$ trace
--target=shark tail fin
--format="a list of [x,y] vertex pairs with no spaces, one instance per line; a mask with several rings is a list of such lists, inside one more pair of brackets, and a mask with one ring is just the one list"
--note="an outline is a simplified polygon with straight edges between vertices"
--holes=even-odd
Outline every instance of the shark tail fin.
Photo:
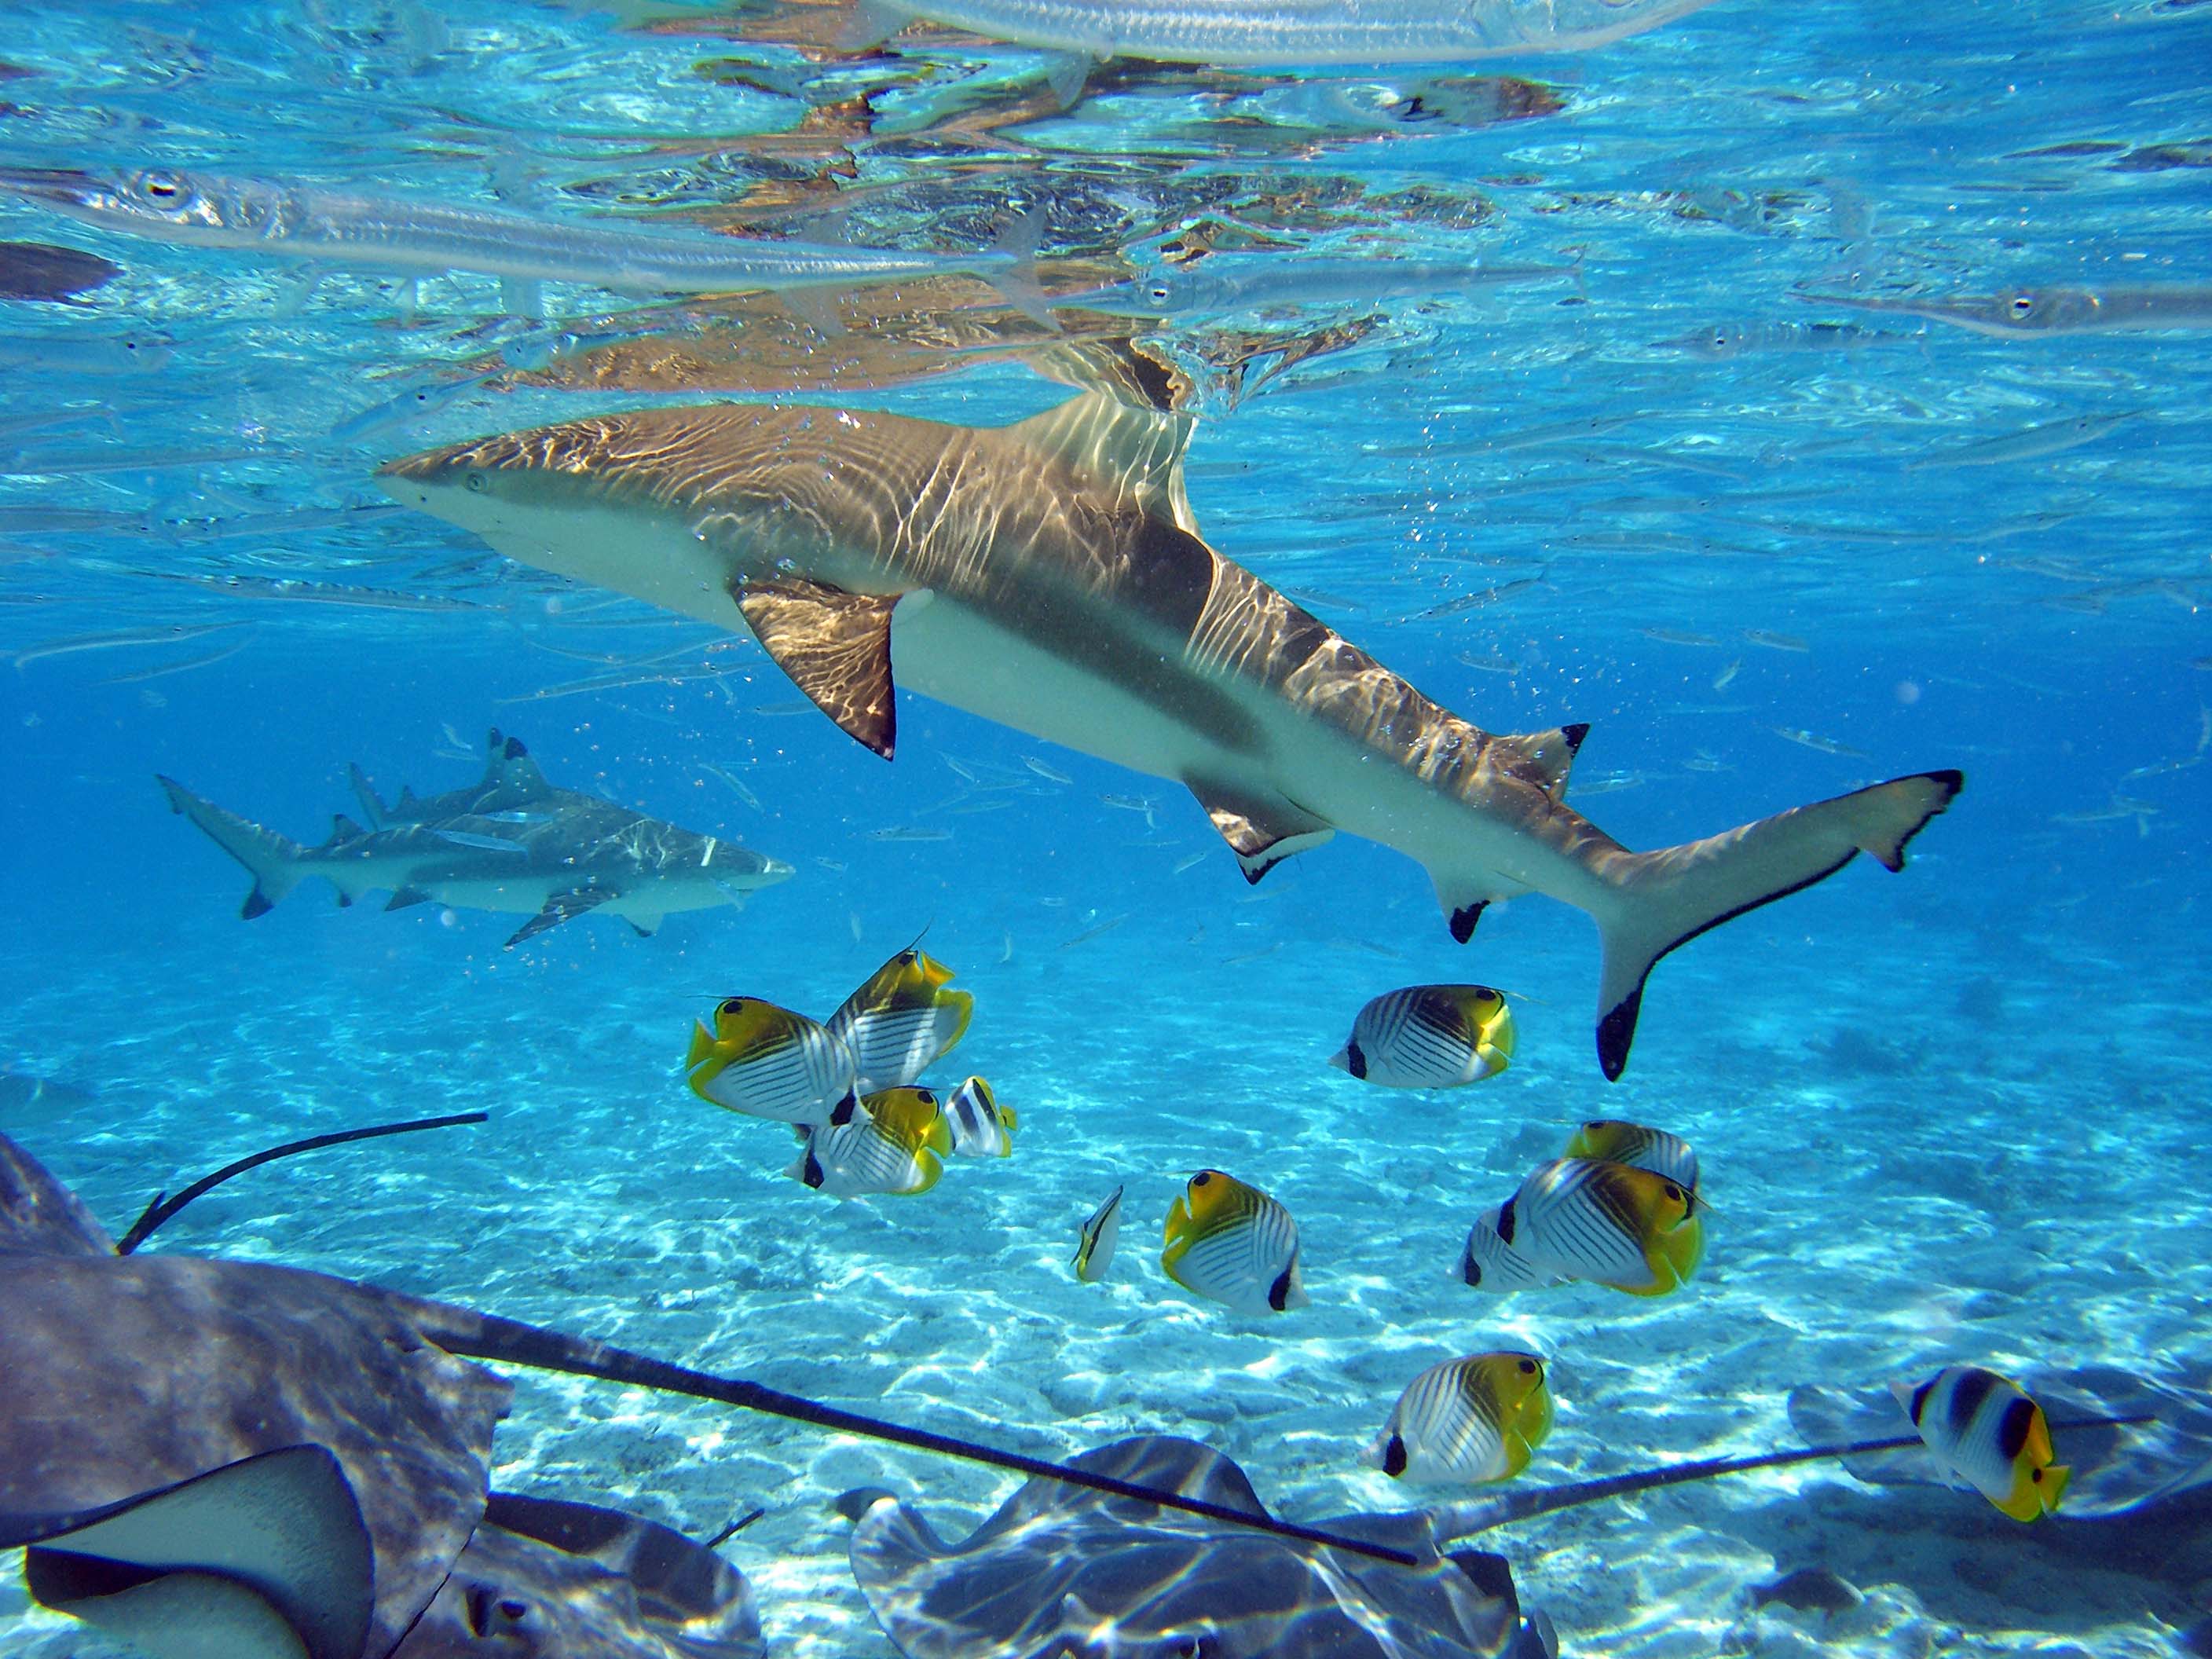
[[994,239],[992,252],[1009,257],[1003,265],[995,263],[985,279],[1009,304],[1056,336],[1065,332],[1049,307],[1036,272],[1036,254],[1047,227],[1045,209],[1036,205],[1002,228]]
[[370,828],[380,830],[386,826],[388,812],[368,776],[356,763],[349,763],[348,769],[349,781]]
[[264,914],[292,891],[301,878],[301,847],[290,840],[200,798],[172,778],[156,775],[173,812],[185,816],[254,876],[254,884],[241,908],[241,919],[250,920]]
[[1596,1042],[1601,1066],[1608,1079],[1620,1077],[1632,1042],[1644,981],[1656,962],[1688,940],[1738,915],[1806,888],[1832,874],[1862,850],[1893,872],[1902,868],[1905,845],[1964,787],[1961,772],[1944,770],[1902,777],[1780,814],[1706,838],[1644,854],[1626,854],[1613,877],[1617,901],[1597,913],[1604,947]]

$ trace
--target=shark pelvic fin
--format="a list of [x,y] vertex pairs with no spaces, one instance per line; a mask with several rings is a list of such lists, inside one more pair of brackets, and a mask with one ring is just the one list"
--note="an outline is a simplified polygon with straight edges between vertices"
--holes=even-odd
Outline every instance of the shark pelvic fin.
[[75,1615],[149,1653],[237,1656],[237,1659],[355,1659],[368,1640],[374,1602],[371,1540],[356,1499],[334,1456],[322,1446],[304,1444],[262,1454],[88,1515],[41,1526],[26,1559],[26,1582],[41,1604]]
[[580,915],[616,896],[611,889],[580,888],[553,894],[548,897],[542,909],[506,941],[502,949],[510,949],[575,916]]
[[384,908],[387,912],[431,901],[431,895],[421,889],[411,886],[402,886],[392,893]]
[[854,594],[817,583],[801,581],[733,585],[732,596],[757,641],[803,693],[851,736],[886,760],[893,757],[896,733],[896,702],[890,652],[891,617],[899,597]]
[[1485,890],[1466,881],[1431,872],[1438,900],[1454,941],[1463,945],[1471,939],[1485,908],[1502,895],[1493,889]]
[[1602,937],[1602,968],[1596,1041],[1601,1067],[1609,1080],[1620,1077],[1632,1042],[1645,979],[1656,961],[1690,939],[1735,917],[1806,888],[1835,872],[1863,850],[1894,872],[1902,868],[1905,846],[1964,787],[1960,771],[1944,770],[1903,777],[1771,817],[1713,836],[1644,854],[1619,855],[1613,902],[1595,912]]
[[1324,843],[1334,836],[1335,828],[1280,796],[1249,796],[1239,792],[1194,782],[1189,787],[1236,856],[1249,884],[1255,884],[1283,859]]
[[1102,392],[1086,392],[1007,429],[1010,434],[1027,447],[1061,459],[1111,494],[1119,489],[1139,509],[1194,536],[1200,533],[1185,492],[1183,460],[1194,426],[1192,416],[1139,408]]

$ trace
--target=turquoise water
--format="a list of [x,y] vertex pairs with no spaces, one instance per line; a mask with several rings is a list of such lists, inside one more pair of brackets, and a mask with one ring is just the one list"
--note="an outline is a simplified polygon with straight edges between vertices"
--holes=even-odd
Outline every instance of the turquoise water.
[[[431,444],[682,396],[796,394],[988,427],[1068,395],[1022,360],[1053,342],[975,287],[848,300],[840,333],[759,301],[664,305],[556,285],[550,326],[654,340],[514,373],[538,335],[484,276],[428,279],[410,314],[389,274],[335,268],[309,292],[286,263],[113,234],[0,198],[0,239],[80,247],[121,268],[74,303],[1,300],[0,668],[0,1120],[119,1229],[155,1189],[281,1139],[476,1108],[489,1123],[269,1166],[192,1206],[163,1247],[319,1268],[586,1333],[869,1412],[1052,1456],[1141,1431],[1192,1435],[1237,1458],[1278,1512],[1302,1518],[1410,1501],[1359,1455],[1414,1373],[1455,1354],[1525,1346],[1548,1357],[1560,1418],[1526,1483],[1792,1444],[1789,1391],[1923,1379],[1942,1364],[2202,1376],[2208,1354],[2203,915],[2212,662],[2203,329],[1990,335],[1805,295],[1925,301],[2033,288],[2208,288],[2206,15],[2188,5],[1765,8],[1730,1],[1589,56],[1305,78],[1111,66],[1055,115],[1037,54],[938,33],[841,61],[713,11],[107,6],[11,18],[0,165],[198,167],[560,217],[708,225],[945,251],[984,246],[1012,204],[1045,210],[1047,290],[1085,289],[1190,235],[1224,250],[1552,267],[1571,275],[1455,295],[1391,292],[1140,331],[1198,386],[1188,489],[1205,538],[1486,730],[1591,722],[1569,800],[1631,847],[1661,847],[1905,772],[1961,767],[1968,787],[1893,878],[1869,861],[1698,940],[1655,973],[1627,1075],[1607,1085],[1591,1055],[1595,932],[1546,898],[1498,906],[1458,948],[1416,864],[1346,836],[1248,886],[1186,793],[908,696],[889,767],[817,716],[750,642],[513,563],[374,489],[375,465]],[[1587,1508],[1492,1535],[1571,1655],[2162,1654],[2212,1609],[2212,1537],[2200,1496],[2140,1516],[2015,1526],[1963,1491],[1866,1485],[1820,1466]],[[344,766],[423,793],[472,781],[490,726],[522,737],[550,778],[795,865],[746,907],[673,916],[653,939],[588,915],[504,952],[517,919],[433,905],[337,909],[317,884],[241,925],[246,875],[165,805],[155,773],[307,842],[355,804]],[[1011,1489],[994,1472],[569,1379],[526,1378],[496,1446],[500,1486],[620,1503],[699,1536],[765,1509],[722,1553],[753,1580],[776,1654],[884,1656],[823,1499],[861,1484],[910,1493],[954,1533]],[[679,1077],[689,1022],[740,993],[820,1014],[922,931],[977,1011],[935,1083],[979,1072],[1021,1115],[1011,1161],[958,1164],[927,1194],[836,1204],[783,1178],[789,1132],[706,1107]],[[1586,1285],[1486,1300],[1455,1277],[1468,1223],[1596,1115],[1665,1126],[1698,1148],[1715,1214],[1700,1277],[1651,1302]],[[1398,986],[1470,978],[1513,994],[1521,1043],[1505,1075],[1454,1094],[1382,1093],[1326,1067],[1362,1002]],[[1160,1218],[1200,1166],[1263,1186],[1298,1218],[1311,1307],[1256,1321],[1199,1303],[1158,1271]],[[1066,1271],[1079,1220],[1118,1183],[1128,1193],[1111,1282],[1082,1286]],[[1755,1588],[1802,1566],[1839,1573],[1864,1600],[1833,1615],[1754,1603]],[[0,1650],[52,1659],[91,1648],[3,1587]]]

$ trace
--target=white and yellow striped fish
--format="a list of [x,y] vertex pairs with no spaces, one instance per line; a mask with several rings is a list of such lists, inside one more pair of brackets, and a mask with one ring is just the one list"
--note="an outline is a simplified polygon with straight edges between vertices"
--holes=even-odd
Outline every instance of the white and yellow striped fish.
[[811,1126],[799,1158],[785,1172],[807,1186],[839,1198],[917,1194],[935,1185],[943,1170],[942,1158],[951,1152],[951,1139],[939,1097],[927,1089],[903,1087],[868,1095],[848,1122]]
[[1608,1160],[1652,1171],[1674,1182],[1696,1194],[1700,1182],[1698,1156],[1686,1142],[1671,1133],[1624,1121],[1595,1120],[1584,1121],[1565,1149],[1565,1156],[1587,1159]]
[[1300,1276],[1298,1229],[1286,1208],[1267,1194],[1218,1170],[1205,1170],[1192,1176],[1167,1217],[1162,1267],[1174,1281],[1196,1294],[1244,1313],[1282,1311],[1308,1304]]
[[1535,1267],[1565,1278],[1605,1285],[1632,1294],[1652,1297],[1670,1293],[1695,1273],[1704,1246],[1694,1195],[1680,1183],[1653,1172],[1606,1160],[1559,1158],[1538,1166],[1498,1212],[1495,1229],[1499,1237]]
[[968,1027],[974,1001],[969,993],[944,989],[954,973],[914,946],[896,954],[852,994],[826,1023],[827,1030],[847,1044],[855,1059],[857,1088],[862,1096],[914,1084],[929,1066],[956,1045]]
[[1505,1294],[1525,1290],[1540,1289],[1563,1282],[1559,1275],[1534,1263],[1505,1242],[1498,1231],[1508,1206],[1499,1205],[1482,1212],[1472,1225],[1462,1255],[1461,1275],[1468,1285],[1491,1293]]
[[946,1096],[944,1108],[952,1138],[952,1152],[959,1156],[1009,1158],[1012,1150],[1012,1134],[1019,1124],[1013,1109],[999,1105],[989,1083],[979,1076],[969,1076]]
[[1078,1250],[1072,1264],[1079,1282],[1094,1283],[1104,1280],[1116,1249],[1123,1188],[1119,1186],[1082,1225]]
[[806,1017],[756,998],[726,999],[715,1010],[714,1030],[696,1023],[685,1063],[690,1087],[702,1098],[734,1112],[806,1126],[850,1118],[856,1103],[854,1058],[846,1043]]
[[2070,1467],[2057,1463],[2048,1422],[2039,1405],[2009,1379],[1980,1367],[1950,1365],[1916,1389],[1892,1385],[1915,1426],[1935,1455],[2011,1518],[2028,1522],[2056,1510],[2070,1479]]
[[1540,1357],[1509,1351],[1472,1356],[1431,1367],[1419,1375],[1397,1401],[1375,1449],[1376,1462],[1386,1474],[1419,1482],[1479,1484],[1505,1480],[1521,1473],[1553,1425],[1553,1406]]
[[1513,1020],[1500,991],[1480,985],[1426,985],[1398,989],[1369,1001],[1356,1016],[1350,1039],[1328,1063],[1352,1076],[1383,1086],[1437,1090],[1468,1085],[1507,1069],[1516,1043]]

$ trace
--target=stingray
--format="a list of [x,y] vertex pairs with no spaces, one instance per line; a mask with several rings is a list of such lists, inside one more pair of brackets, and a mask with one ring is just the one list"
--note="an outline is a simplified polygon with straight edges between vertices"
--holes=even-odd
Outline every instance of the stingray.
[[268,1264],[129,1253],[201,1192],[271,1157],[482,1115],[325,1135],[253,1155],[155,1203],[117,1246],[74,1195],[11,1140],[0,1139],[0,1547],[23,1544],[31,1594],[167,1659],[483,1659],[496,1654],[584,1659],[759,1659],[763,1650],[749,1585],[706,1546],[634,1516],[587,1504],[487,1492],[490,1437],[511,1385],[471,1360],[502,1361],[710,1400],[1024,1474],[1030,1479],[973,1538],[948,1547],[889,1493],[848,1494],[855,1575],[884,1628],[913,1659],[1091,1652],[1215,1659],[1310,1654],[1533,1659],[1553,1650],[1547,1620],[1520,1611],[1504,1558],[1448,1546],[1488,1527],[1606,1497],[1741,1470],[1910,1445],[1911,1437],[1679,1466],[1391,1516],[1349,1516],[1312,1527],[1270,1516],[1237,1466],[1195,1443],[1148,1436],[1057,1463],[878,1419],[561,1333],[334,1277]]

